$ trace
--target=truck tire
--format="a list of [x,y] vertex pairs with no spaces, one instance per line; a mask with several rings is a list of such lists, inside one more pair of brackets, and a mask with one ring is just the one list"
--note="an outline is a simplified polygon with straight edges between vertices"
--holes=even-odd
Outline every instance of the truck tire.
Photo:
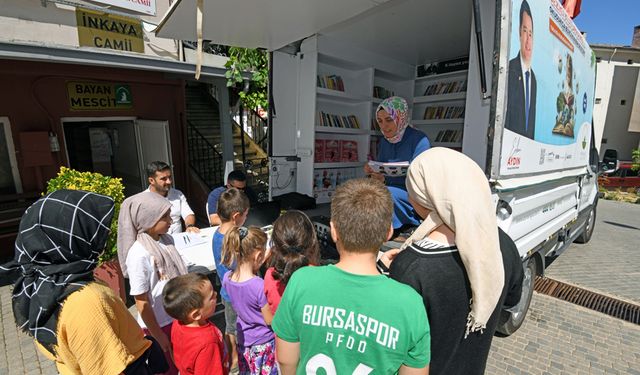
[[594,205],[591,209],[589,213],[582,232],[575,240],[576,243],[584,244],[589,242],[592,236],[595,227],[596,211],[596,206]]
[[519,303],[515,306],[511,308],[502,310],[497,328],[497,332],[504,337],[509,336],[518,330],[524,321],[531,302],[536,274],[536,263],[534,259],[530,258],[523,264],[524,270],[524,274],[521,297]]

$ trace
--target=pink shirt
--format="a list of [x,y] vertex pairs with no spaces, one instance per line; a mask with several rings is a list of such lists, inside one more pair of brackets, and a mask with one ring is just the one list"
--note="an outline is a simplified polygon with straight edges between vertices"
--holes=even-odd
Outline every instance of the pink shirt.
[[275,314],[285,289],[285,285],[279,280],[274,279],[273,274],[275,268],[271,267],[266,270],[264,281],[264,289],[271,312]]

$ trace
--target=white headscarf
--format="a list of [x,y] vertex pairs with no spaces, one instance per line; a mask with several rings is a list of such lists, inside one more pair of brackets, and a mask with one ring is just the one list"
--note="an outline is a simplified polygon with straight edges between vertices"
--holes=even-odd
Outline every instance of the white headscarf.
[[467,322],[467,332],[482,331],[494,310],[501,295],[504,283],[504,269],[499,245],[497,221],[487,178],[475,162],[460,152],[437,146],[422,153],[414,159],[408,170],[406,185],[410,198],[431,211],[421,224],[405,243],[402,248],[426,237],[441,224],[446,224],[455,234],[455,242],[470,282],[472,293],[472,300]]

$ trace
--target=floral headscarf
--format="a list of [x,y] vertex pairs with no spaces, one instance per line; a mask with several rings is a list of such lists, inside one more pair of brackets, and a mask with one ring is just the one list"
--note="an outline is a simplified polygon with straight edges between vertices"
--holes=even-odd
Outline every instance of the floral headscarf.
[[386,99],[380,104],[376,110],[376,113],[381,110],[386,111],[393,119],[397,127],[395,135],[389,138],[385,137],[386,140],[391,143],[398,143],[402,138],[406,129],[409,124],[409,108],[406,100],[397,96],[393,96]]

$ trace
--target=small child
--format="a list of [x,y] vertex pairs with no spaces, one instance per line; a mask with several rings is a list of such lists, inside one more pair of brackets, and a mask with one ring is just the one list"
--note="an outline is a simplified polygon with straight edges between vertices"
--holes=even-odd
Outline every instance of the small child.
[[269,263],[270,267],[266,271],[264,280],[265,292],[271,312],[275,314],[286,286],[293,273],[300,268],[309,265],[319,265],[319,246],[315,230],[312,222],[302,211],[290,210],[285,213],[276,220],[273,225],[273,231],[271,239],[273,244]]
[[283,375],[307,373],[347,374],[356,373],[392,374],[397,373],[428,374],[430,339],[427,317],[421,297],[412,288],[381,275],[376,268],[376,258],[379,248],[393,234],[392,219],[393,206],[390,193],[382,183],[372,179],[352,179],[339,186],[336,190],[331,203],[331,234],[341,258],[336,265],[300,268],[290,279],[273,322],[273,328],[277,335],[278,362]]
[[229,361],[222,333],[214,324],[208,321],[215,311],[217,294],[206,275],[198,273],[190,273],[170,280],[165,286],[163,292],[163,302],[166,312],[176,320],[172,326],[171,337],[175,364],[182,375],[193,374],[229,375]]
[[270,327],[273,316],[268,305],[264,291],[264,281],[256,274],[264,260],[266,249],[267,235],[257,227],[233,227],[225,236],[223,256],[223,263],[228,266],[234,263],[238,265],[235,270],[228,273],[224,276],[223,285],[230,297],[234,308],[237,314],[238,348],[239,356],[238,360],[240,374],[261,375],[278,375],[278,369],[276,364],[274,334]]
[[[212,249],[216,266],[216,272],[221,284],[226,273],[235,268],[235,264],[230,264],[228,267],[223,264],[222,259],[223,244],[226,233],[235,226],[239,226],[243,225],[247,217],[250,204],[249,200],[245,194],[240,190],[235,188],[229,188],[221,194],[217,204],[217,213],[221,223],[213,235]],[[237,315],[231,303],[231,299],[223,286],[220,291],[224,308],[225,322],[225,339],[230,357],[230,366],[232,374],[237,371],[238,361],[236,330],[236,325]]]

